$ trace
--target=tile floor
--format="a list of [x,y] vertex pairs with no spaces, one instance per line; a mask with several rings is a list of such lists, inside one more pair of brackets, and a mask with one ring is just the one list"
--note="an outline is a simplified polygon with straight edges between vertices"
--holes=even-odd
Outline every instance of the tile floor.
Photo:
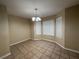
[[75,53],[65,50],[59,46],[57,44],[46,41],[40,40],[41,41],[35,40],[29,40],[31,41],[26,41],[18,44],[10,47],[11,52],[12,54],[6,58],[3,59],[79,59],[79,54]]

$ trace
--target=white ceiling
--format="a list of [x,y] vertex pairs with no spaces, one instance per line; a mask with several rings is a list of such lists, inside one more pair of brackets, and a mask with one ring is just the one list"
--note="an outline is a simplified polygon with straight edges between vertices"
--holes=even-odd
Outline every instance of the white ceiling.
[[38,14],[40,17],[51,16],[49,15],[54,15],[63,9],[70,6],[74,4],[78,4],[79,2],[79,0],[0,0],[0,3],[6,5],[7,7],[8,13],[14,15],[23,17],[30,18],[34,15],[34,9],[37,8],[38,8]]

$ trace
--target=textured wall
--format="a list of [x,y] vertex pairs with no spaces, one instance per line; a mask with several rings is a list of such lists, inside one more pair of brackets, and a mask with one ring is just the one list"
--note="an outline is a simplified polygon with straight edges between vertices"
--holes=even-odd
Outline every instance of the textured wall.
[[65,24],[65,28],[66,26],[65,33],[66,37],[65,38],[65,45],[66,47],[71,49],[78,50],[79,52],[79,5],[75,5],[77,6],[73,6],[69,8],[66,8],[66,12],[65,10],[66,14],[66,15],[65,19],[66,17]]
[[30,37],[31,39],[31,27],[30,20],[29,19],[25,19],[20,17],[9,15],[9,25],[10,39],[10,44],[13,44],[21,41],[28,40]]
[[8,46],[9,40],[9,35],[8,22],[8,16],[6,11],[7,11],[5,6],[1,5],[0,6],[0,56],[2,56],[8,53],[9,53],[9,44]]

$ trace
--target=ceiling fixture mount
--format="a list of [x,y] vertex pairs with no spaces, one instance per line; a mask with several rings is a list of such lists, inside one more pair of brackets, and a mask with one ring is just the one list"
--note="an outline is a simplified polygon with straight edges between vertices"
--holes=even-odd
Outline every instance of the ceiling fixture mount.
[[32,16],[32,21],[41,21],[41,19],[38,15],[37,13],[38,9],[36,7],[34,10],[35,12],[33,18]]

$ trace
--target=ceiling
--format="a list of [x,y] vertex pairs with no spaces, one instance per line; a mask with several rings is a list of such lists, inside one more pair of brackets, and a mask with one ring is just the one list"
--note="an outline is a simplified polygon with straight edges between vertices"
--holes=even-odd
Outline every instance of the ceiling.
[[6,5],[8,13],[14,15],[23,17],[28,18],[32,18],[30,17],[34,16],[34,9],[37,8],[38,8],[38,14],[40,17],[44,17],[52,15],[54,15],[63,9],[72,5],[77,4],[79,3],[79,0],[0,0],[0,4],[2,4]]

